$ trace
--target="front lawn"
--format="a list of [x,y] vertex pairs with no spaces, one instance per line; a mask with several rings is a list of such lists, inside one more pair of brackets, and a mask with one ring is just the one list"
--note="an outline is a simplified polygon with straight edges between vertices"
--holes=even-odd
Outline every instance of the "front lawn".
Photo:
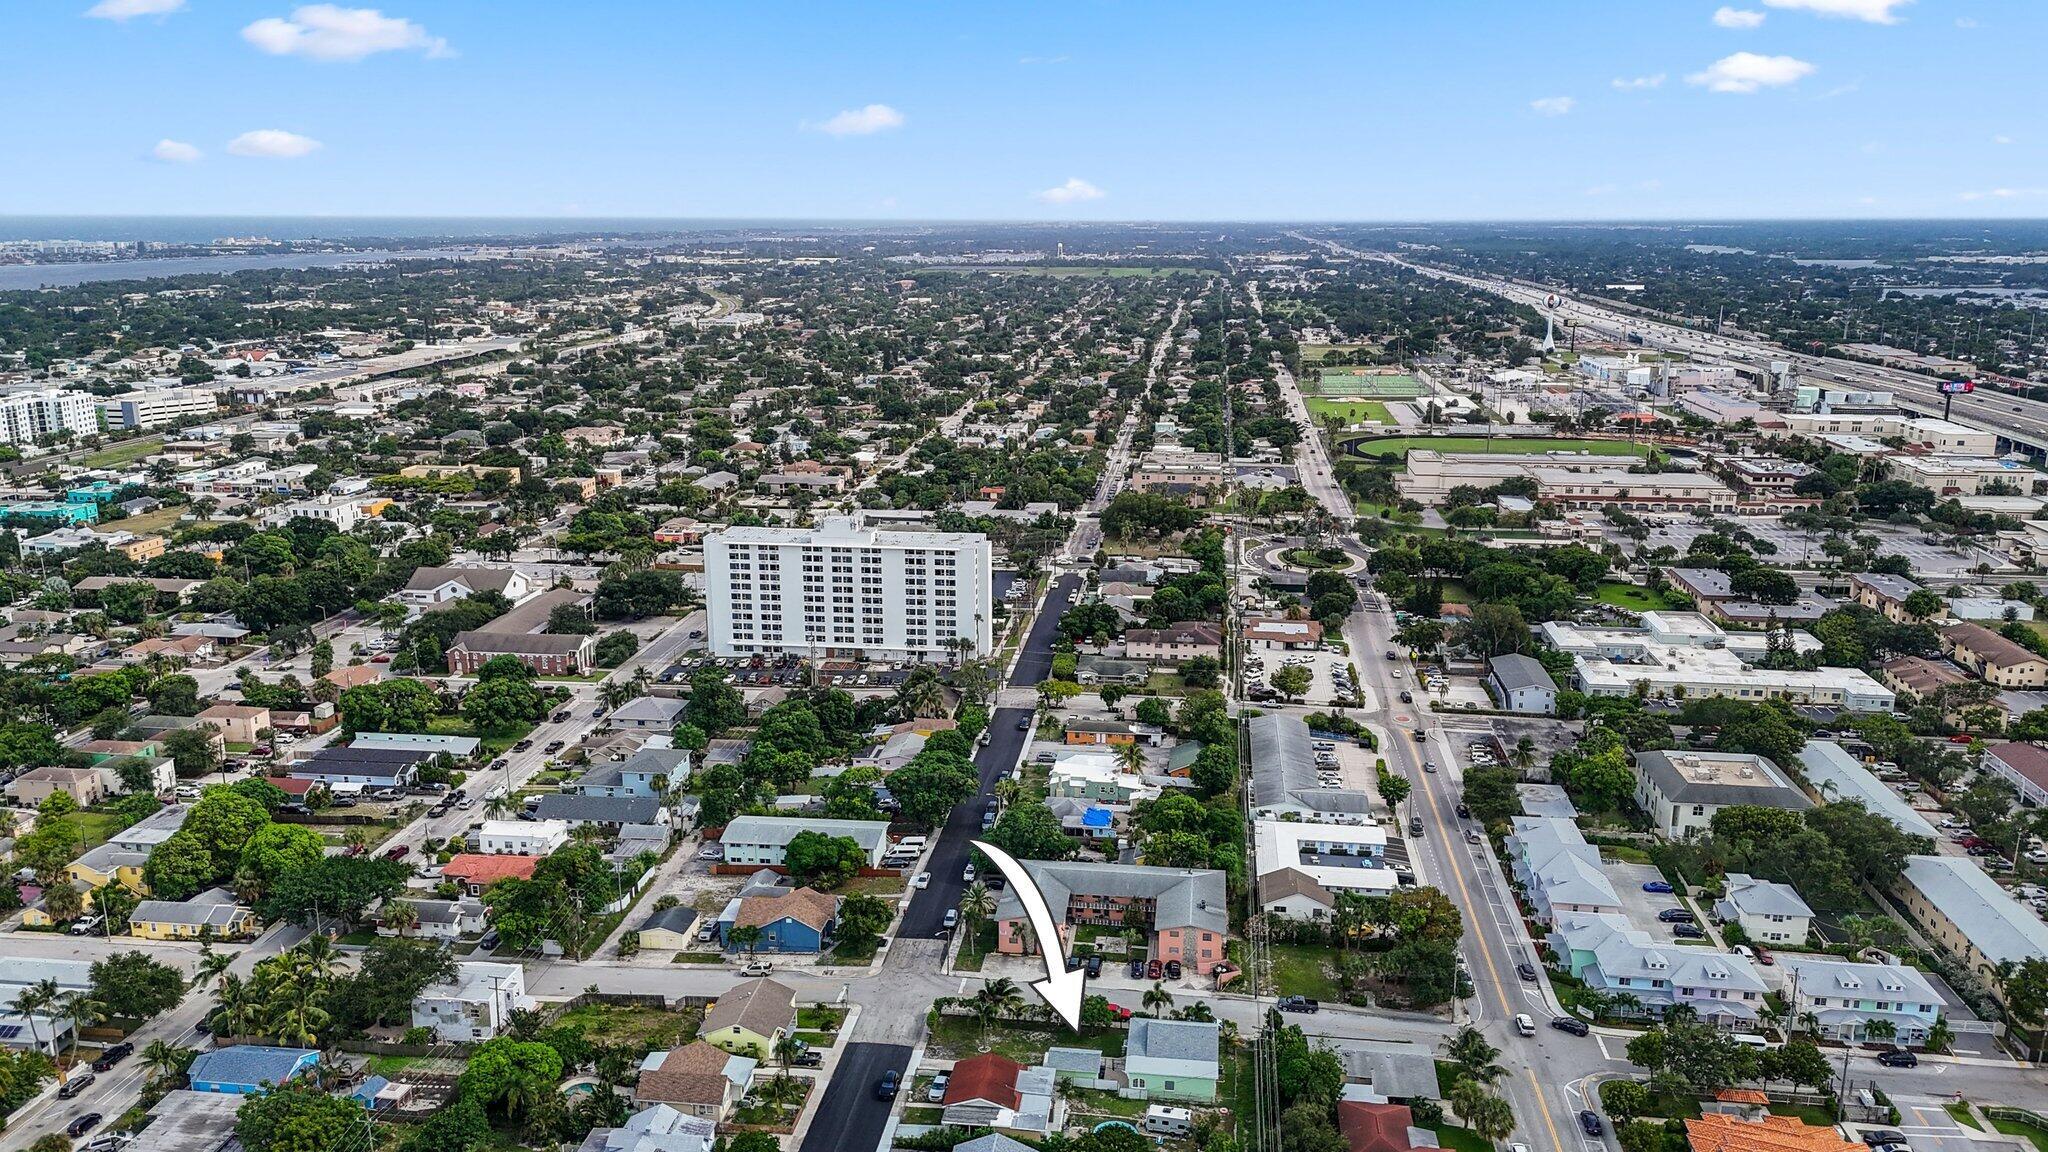
[[[1125,1052],[1126,1033],[1118,1028],[1087,1029],[1078,1034],[1059,1028],[1031,1028],[996,1024],[989,1027],[986,1036],[990,1050],[1028,1065],[1036,1063],[1050,1045],[1096,1049],[1111,1057],[1121,1057]],[[955,1016],[938,1016],[930,1032],[929,1046],[949,1053],[953,1059],[964,1059],[981,1051],[982,1031],[978,1023],[971,1018]]]
[[1600,603],[1635,611],[1673,611],[1678,605],[1667,593],[1636,585],[1610,581],[1597,584],[1595,599]]
[[44,819],[38,825],[39,829],[54,824],[65,829],[74,847],[74,857],[103,844],[117,832],[128,826],[130,822],[116,813],[89,809],[71,812],[54,820]]
[[586,1039],[593,1043],[628,1044],[644,1051],[679,1047],[695,1037],[700,1017],[696,1012],[686,1013],[646,1007],[600,1004],[586,1004],[559,1014],[554,1023],[558,1025],[572,1025],[580,1028]]
[[1493,1145],[1482,1137],[1468,1129],[1446,1123],[1440,1123],[1434,1127],[1440,1147],[1451,1152],[1495,1152]]
[[2025,1121],[2003,1119],[1992,1117],[1991,1121],[1996,1130],[2003,1134],[2025,1138],[2030,1141],[2038,1152],[2048,1152],[2048,1131]]
[[798,1009],[797,1027],[801,1029],[824,1032],[836,1032],[840,1030],[846,1016],[843,1010],[821,1006],[813,1006]]
[[984,957],[997,948],[997,928],[993,919],[977,923],[974,931],[962,944],[954,965],[960,971],[979,972],[982,968]]

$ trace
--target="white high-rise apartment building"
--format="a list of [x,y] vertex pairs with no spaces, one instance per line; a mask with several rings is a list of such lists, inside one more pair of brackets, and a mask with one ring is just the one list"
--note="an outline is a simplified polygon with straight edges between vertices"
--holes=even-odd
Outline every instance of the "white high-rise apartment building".
[[32,443],[41,437],[68,430],[77,435],[91,435],[101,431],[99,398],[89,393],[51,389],[36,389],[0,394],[0,442],[11,444]]
[[103,404],[109,426],[127,429],[143,429],[167,423],[184,417],[210,415],[218,409],[218,396],[212,389],[197,387],[145,385],[135,390],[109,398]]
[[972,641],[965,658],[987,655],[992,649],[992,551],[986,535],[869,529],[853,518],[827,518],[815,529],[735,527],[704,537],[711,651],[721,657],[765,653],[936,662],[963,657],[960,639]]

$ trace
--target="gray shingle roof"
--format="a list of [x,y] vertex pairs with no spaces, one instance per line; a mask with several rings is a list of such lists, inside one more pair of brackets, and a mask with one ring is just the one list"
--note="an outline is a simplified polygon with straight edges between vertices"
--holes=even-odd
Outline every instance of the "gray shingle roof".
[[1246,721],[1252,769],[1252,793],[1256,808],[1296,807],[1319,812],[1362,814],[1370,810],[1370,798],[1361,791],[1323,788],[1319,785],[1310,733],[1306,722],[1297,716],[1264,713]]
[[561,819],[574,823],[643,824],[655,822],[661,806],[660,801],[652,797],[617,797],[562,793],[542,797],[535,813],[540,820]]
[[1139,1018],[1131,1020],[1127,1046],[1127,1063],[1132,1059],[1202,1063],[1213,1065],[1218,1059],[1220,1028],[1215,1022],[1180,1021]]
[[1556,688],[1555,682],[1540,662],[1528,656],[1510,654],[1494,657],[1491,662],[1492,671],[1495,678],[1506,691],[1513,691],[1524,688],[1539,688],[1555,692]]

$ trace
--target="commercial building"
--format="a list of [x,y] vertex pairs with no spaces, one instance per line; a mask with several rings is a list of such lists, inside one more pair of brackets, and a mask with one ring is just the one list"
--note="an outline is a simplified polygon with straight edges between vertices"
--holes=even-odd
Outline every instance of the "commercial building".
[[1810,670],[1753,668],[1729,648],[1648,643],[1637,647],[1638,658],[1625,662],[1605,656],[1576,655],[1573,675],[1579,690],[1594,696],[1640,696],[1659,701],[1715,696],[1754,701],[1782,699],[1795,704],[1811,704],[1864,712],[1891,712],[1896,695],[1860,669],[1826,667]]
[[1714,814],[1724,807],[1755,806],[1801,811],[1814,805],[1771,760],[1757,755],[1695,751],[1687,752],[1643,751],[1636,755],[1637,803],[1651,818],[1654,829],[1670,839],[1684,839],[1706,834]]
[[704,537],[711,651],[719,657],[784,652],[807,656],[936,662],[987,655],[992,649],[992,552],[983,534],[900,531],[866,527],[856,518],[827,518],[818,528],[732,528]]
[[1941,498],[1978,495],[1988,490],[1995,493],[2002,487],[2009,491],[2027,492],[2043,474],[2022,461],[1984,456],[1964,456],[1958,455],[1924,456],[1898,454],[1886,458],[1890,478],[1905,481],[1933,492]]
[[446,654],[450,671],[459,675],[472,675],[493,657],[510,654],[541,675],[587,675],[594,663],[595,635],[553,635],[542,632],[554,608],[565,605],[583,606],[588,597],[567,589],[536,594],[479,629],[458,633]]
[[1926,619],[1940,618],[1939,609],[1925,618],[1906,611],[1905,600],[1923,589],[1920,585],[1906,578],[1887,573],[1863,572],[1852,574],[1850,581],[1851,598],[1864,607],[1880,612],[1895,623],[1917,624]]
[[1441,504],[1455,487],[1487,488],[1509,479],[1529,478],[1537,482],[1539,500],[1564,508],[1600,508],[1611,504],[1628,511],[1685,511],[1700,509],[1733,513],[1737,502],[1733,491],[1720,479],[1699,472],[1630,473],[1626,458],[1573,452],[1517,453],[1448,453],[1415,448],[1407,454],[1405,471],[1395,481],[1401,496],[1428,505]]
[[2001,963],[2018,964],[2030,958],[2048,958],[2048,925],[2000,886],[1969,856],[1917,855],[1908,857],[1904,874],[1893,890],[1903,908],[1935,943],[1959,959],[1969,972],[1997,994],[1996,970]]
[[0,394],[0,441],[9,444],[32,444],[44,438],[65,432],[78,436],[98,434],[102,429],[98,398],[86,392],[51,389],[34,389]]
[[108,426],[128,430],[146,429],[186,418],[212,415],[218,408],[218,395],[211,389],[170,385],[147,385],[107,399],[101,404]]
[[1372,796],[1361,790],[1323,787],[1316,764],[1310,732],[1304,719],[1292,715],[1268,713],[1251,717],[1244,722],[1250,754],[1252,805],[1254,817],[1355,824],[1371,822]]

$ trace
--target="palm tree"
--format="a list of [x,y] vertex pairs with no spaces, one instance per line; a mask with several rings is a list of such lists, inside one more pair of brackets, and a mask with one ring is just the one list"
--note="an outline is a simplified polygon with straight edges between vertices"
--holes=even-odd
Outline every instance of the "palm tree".
[[192,986],[194,990],[204,990],[227,974],[235,959],[232,954],[223,954],[214,952],[209,944],[203,944]]
[[977,880],[965,889],[961,898],[960,907],[978,931],[978,925],[995,911],[997,902],[991,890]]
[[251,987],[240,976],[233,973],[225,973],[220,976],[217,992],[218,1005],[215,1011],[218,1021],[214,1032],[234,1037],[253,1036],[259,1008]]
[[1516,767],[1522,770],[1526,770],[1534,764],[1538,749],[1532,737],[1525,735],[1518,740],[1511,754]]
[[1133,774],[1141,774],[1145,764],[1143,748],[1133,740],[1116,746],[1114,755],[1121,769],[1125,772]]
[[751,958],[755,951],[763,936],[763,930],[757,925],[740,925],[731,929],[728,934],[729,941],[735,945],[746,949]]
[[784,1033],[776,1041],[774,1047],[774,1055],[782,1070],[780,1075],[787,1076],[789,1068],[793,1066],[796,1060],[803,1050],[803,1043],[792,1034]]
[[195,1049],[175,1045],[159,1038],[150,1042],[141,1052],[142,1065],[148,1070],[152,1082],[167,1083],[183,1076],[197,1053]]
[[1818,1035],[1819,1019],[1816,1013],[1809,1011],[1799,1013],[1797,1020],[1800,1027],[1810,1035]]
[[317,933],[306,938],[293,952],[304,965],[305,972],[317,982],[323,982],[333,976],[339,967],[341,956],[332,939],[325,934]]
[[76,1063],[76,1049],[81,1027],[99,1023],[107,1017],[106,1009],[104,1004],[92,998],[91,992],[83,990],[62,992],[53,1007],[56,1015],[68,1020],[71,1024],[69,1047],[72,1063]]
[[987,1049],[986,1033],[989,1025],[997,1017],[1014,1016],[1022,1010],[1023,1000],[1020,989],[1011,978],[1000,977],[984,985],[968,1002],[981,1027],[981,1048]]
[[[38,1050],[43,1050],[36,1019],[50,1010],[63,992],[53,979],[46,979],[22,988],[16,995],[11,1005],[12,1011],[28,1020],[33,1041]],[[50,1052],[54,1056],[54,1036]]]
[[1164,987],[1163,982],[1157,981],[1143,994],[1142,1007],[1151,1011],[1154,1018],[1159,1018],[1163,1010],[1172,1007],[1175,997]]
[[1955,1037],[1945,1017],[1937,1019],[1934,1025],[1928,1030],[1925,1045],[1928,1050],[1934,1052],[1946,1052]]
[[386,926],[393,927],[401,938],[406,937],[410,931],[417,928],[420,922],[419,906],[409,901],[398,900],[390,902],[383,911],[383,920]]
[[1870,1018],[1865,1021],[1863,1030],[1866,1037],[1875,1040],[1891,1040],[1897,1036],[1897,1028],[1895,1023],[1889,1019],[1883,1018]]
[[283,1044],[317,1048],[320,1040],[319,1034],[332,1019],[322,1006],[326,997],[325,987],[315,980],[287,978],[264,1008],[266,1020],[265,1032]]
[[1506,1074],[1506,1069],[1497,1062],[1501,1051],[1492,1045],[1477,1029],[1468,1025],[1461,1028],[1451,1041],[1447,1053],[1451,1061],[1459,1066],[1469,1077],[1483,1084],[1489,1083]]
[[944,716],[949,707],[944,689],[935,676],[913,677],[906,682],[898,700],[898,708],[907,716],[914,718],[936,718]]

